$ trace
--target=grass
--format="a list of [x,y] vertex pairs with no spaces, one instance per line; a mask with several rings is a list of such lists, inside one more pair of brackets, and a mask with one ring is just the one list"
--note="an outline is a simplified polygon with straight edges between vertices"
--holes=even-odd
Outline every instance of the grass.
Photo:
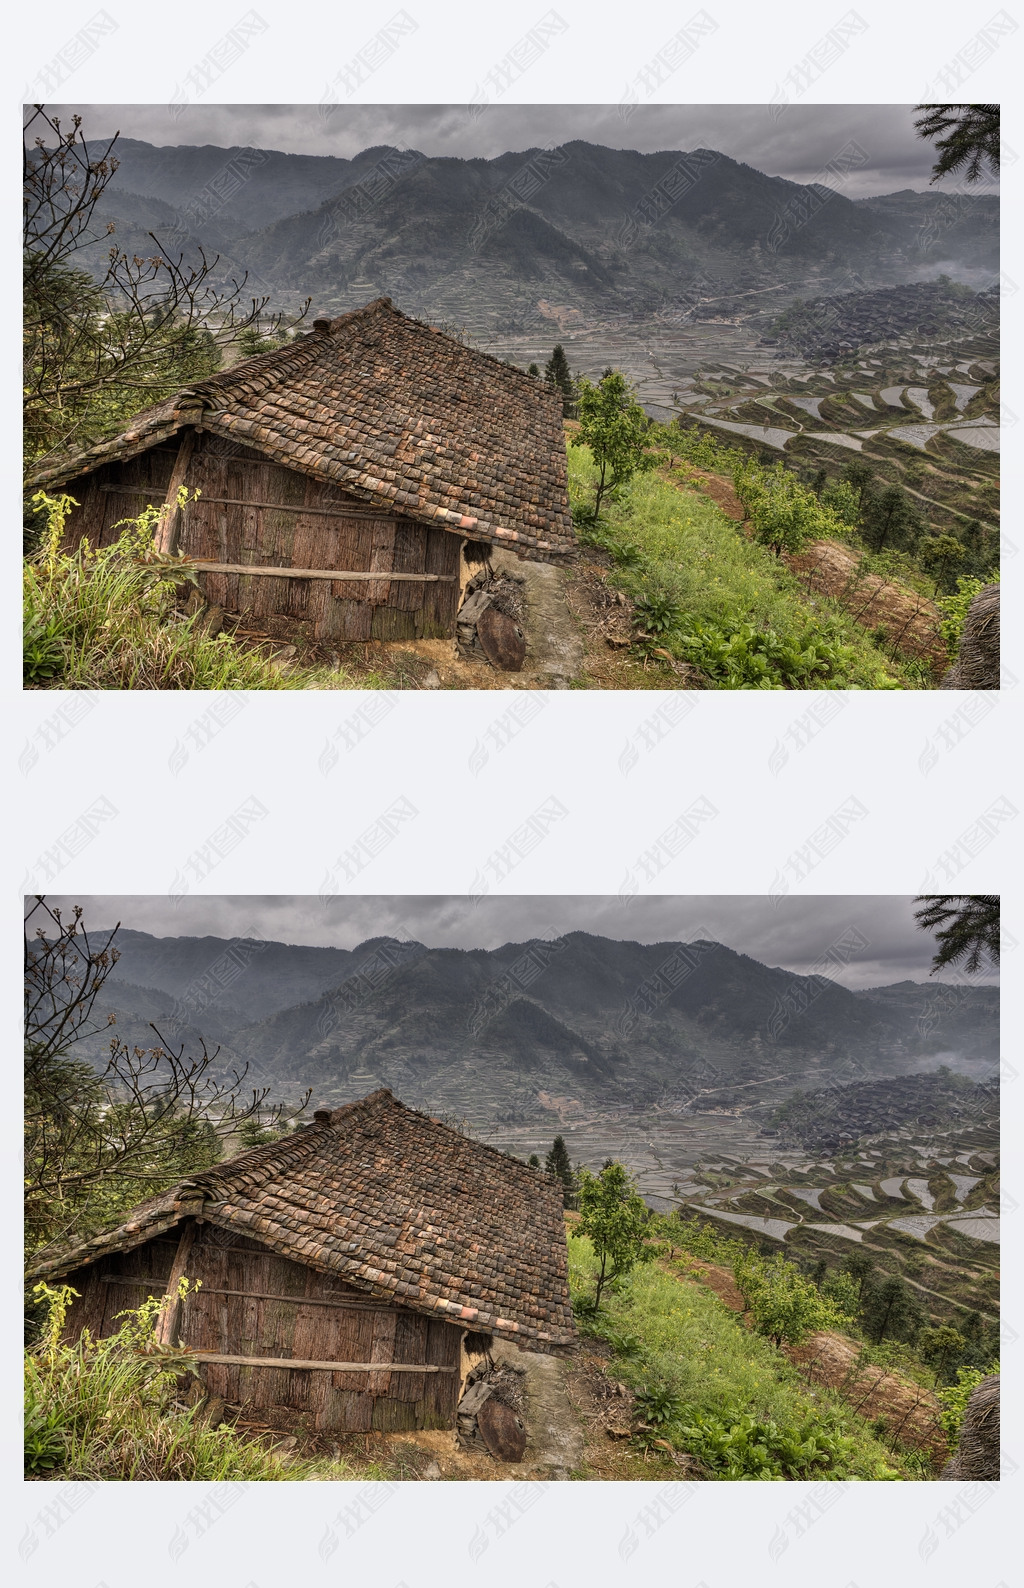
[[[653,622],[656,645],[708,672],[717,688],[843,688],[888,689],[927,687],[919,670],[886,660],[863,631],[837,605],[823,598],[807,601],[795,576],[766,548],[750,541],[712,500],[653,473],[643,473],[621,488],[596,527],[584,526],[582,536],[609,551],[616,566],[610,581],[624,590]],[[568,445],[570,496],[578,516],[593,495],[594,466],[587,447]],[[673,477],[684,480],[684,471],[673,470]]]
[[[612,1374],[649,1399],[654,1394],[671,1406],[672,1416],[657,1427],[657,1436],[703,1460],[718,1478],[800,1476],[834,1479],[887,1480],[928,1476],[912,1453],[888,1451],[846,1405],[825,1389],[810,1391],[797,1371],[770,1342],[746,1329],[734,1313],[706,1288],[647,1262],[615,1284],[589,1328],[613,1348]],[[597,1265],[589,1240],[569,1231],[570,1280],[575,1302],[592,1296]]]
[[201,614],[186,616],[175,601],[183,583],[194,582],[186,560],[158,556],[153,549],[158,513],[152,507],[125,523],[119,538],[110,546],[95,550],[87,541],[71,552],[61,550],[61,536],[73,499],[38,494],[34,501],[47,526],[43,546],[24,563],[24,682],[29,686],[74,689],[288,690],[312,688],[387,687],[387,681],[367,674],[357,680],[344,673],[299,668],[284,674],[265,654],[244,647],[229,635],[205,633]]
[[285,1458],[256,1438],[248,1438],[224,1423],[214,1427],[203,1418],[201,1406],[184,1403],[181,1390],[191,1374],[186,1355],[155,1345],[154,1328],[160,1305],[153,1299],[125,1315],[119,1332],[96,1340],[87,1331],[74,1343],[61,1342],[60,1335],[73,1290],[36,1286],[36,1300],[44,1303],[48,1315],[41,1340],[25,1354],[25,1471],[27,1477],[77,1480],[248,1481],[294,1481],[351,1476],[342,1463]]

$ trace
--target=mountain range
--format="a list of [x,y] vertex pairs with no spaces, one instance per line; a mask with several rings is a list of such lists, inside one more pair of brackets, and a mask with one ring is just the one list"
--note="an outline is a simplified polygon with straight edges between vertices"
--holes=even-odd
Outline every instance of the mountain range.
[[723,313],[779,308],[795,290],[875,286],[929,278],[941,269],[967,279],[998,270],[998,199],[992,196],[905,192],[854,201],[843,194],[841,175],[824,183],[800,184],[766,174],[711,149],[641,153],[579,141],[476,159],[440,157],[390,146],[372,146],[351,159],[232,147],[160,147],[125,137],[115,145],[120,164],[102,199],[102,221],[115,223],[118,246],[145,256],[153,253],[152,231],[167,254],[221,254],[221,274],[248,270],[252,289],[269,293],[274,303],[290,305],[312,295],[315,310],[341,312],[383,292],[409,313],[511,336],[550,314],[551,306],[589,318],[687,316],[696,296],[723,299]]
[[[918,1072],[946,1063],[973,1076],[991,1073],[998,1053],[998,989],[903,982],[856,993],[822,976],[799,976],[711,942],[643,944],[615,941],[581,932],[483,950],[436,948],[388,937],[371,939],[350,950],[290,945],[256,939],[161,938],[123,928],[116,937],[121,955],[94,1011],[103,1020],[113,1012],[118,1039],[151,1048],[156,1042],[151,1023],[165,1042],[196,1052],[201,1041],[220,1048],[217,1066],[248,1064],[250,1078],[285,1099],[312,1088],[314,1103],[337,1105],[385,1083],[409,1104],[492,1124],[537,1119],[572,1097],[588,1109],[772,1106],[795,1089]],[[105,1030],[78,1043],[78,1053],[100,1064],[111,1033]]]

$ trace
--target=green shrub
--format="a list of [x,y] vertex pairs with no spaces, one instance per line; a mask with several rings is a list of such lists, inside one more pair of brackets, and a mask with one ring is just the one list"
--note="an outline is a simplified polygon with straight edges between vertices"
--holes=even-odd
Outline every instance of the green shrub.
[[[750,1330],[708,1289],[648,1262],[607,1293],[601,1316],[583,1324],[584,1331],[603,1340],[614,1352],[610,1373],[630,1385],[642,1410],[652,1394],[667,1410],[673,1401],[683,1409],[651,1427],[675,1448],[700,1453],[681,1431],[707,1424],[712,1445],[749,1416],[755,1426],[773,1424],[780,1432],[782,1457],[814,1435],[817,1447],[805,1455],[815,1477],[886,1478],[900,1477],[901,1455],[890,1459],[851,1410],[819,1387],[813,1397],[798,1372],[767,1339]],[[724,1248],[744,1245],[688,1223],[676,1235],[674,1218],[653,1220],[656,1236],[667,1230],[674,1247],[691,1240],[706,1260],[721,1262]],[[592,1295],[597,1261],[588,1240],[569,1231],[570,1281],[575,1309],[577,1297]],[[709,1445],[703,1456],[716,1478],[727,1475]],[[849,1441],[849,1446],[827,1444],[832,1437]],[[759,1438],[748,1429],[747,1444],[756,1445]]]
[[782,1425],[771,1419],[759,1419],[745,1413],[733,1422],[704,1414],[678,1427],[675,1435],[683,1448],[723,1480],[804,1480],[825,1476],[835,1480],[852,1476],[855,1457],[855,1441],[829,1428],[813,1415]]
[[768,468],[747,457],[742,463],[735,466],[732,475],[734,487],[750,518],[756,540],[778,556],[784,551],[798,553],[810,538],[837,538],[847,526],[842,518],[780,462]]
[[819,1291],[814,1284],[803,1276],[797,1266],[781,1255],[765,1259],[748,1249],[733,1265],[733,1273],[757,1332],[770,1338],[776,1345],[797,1343],[811,1333],[819,1330],[841,1328],[848,1320],[835,1304]]
[[650,1425],[657,1426],[678,1420],[683,1411],[682,1402],[667,1385],[651,1385],[643,1384],[635,1392],[634,1399],[637,1412],[644,1422]]
[[1000,1371],[997,1362],[987,1368],[960,1367],[957,1371],[957,1382],[937,1391],[937,1397],[942,1408],[939,1419],[951,1447],[955,1447],[959,1439],[968,1401],[972,1392],[983,1379]]
[[785,637],[771,629],[755,629],[749,622],[736,625],[695,625],[691,631],[675,633],[675,650],[724,688],[767,689],[822,687],[845,687],[849,671],[857,663],[854,650],[828,635],[827,631],[809,621]]
[[985,581],[975,577],[959,577],[956,582],[956,593],[938,598],[936,603],[941,613],[940,629],[951,663],[956,660],[968,609],[972,600],[984,586]]

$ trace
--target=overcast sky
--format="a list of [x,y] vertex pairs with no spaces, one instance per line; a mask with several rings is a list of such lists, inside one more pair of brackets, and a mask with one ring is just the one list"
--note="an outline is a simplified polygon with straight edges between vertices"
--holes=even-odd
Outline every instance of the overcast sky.
[[362,896],[334,898],[325,904],[315,897],[263,896],[186,897],[174,904],[167,896],[75,896],[47,898],[64,910],[81,903],[89,930],[117,924],[161,936],[257,936],[276,941],[352,948],[368,938],[385,935],[416,939],[431,947],[485,948],[578,930],[617,939],[653,942],[711,938],[762,962],[807,975],[829,956],[826,974],[852,988],[928,979],[934,939],[914,925],[911,896],[830,896],[771,899],[763,896],[654,896],[624,901],[616,896],[538,897],[484,897],[478,904],[463,896]]
[[[914,134],[912,105],[827,106],[788,105],[775,115],[766,106],[619,105],[490,105],[474,116],[464,106],[398,105],[175,105],[173,117],[166,105],[94,105],[49,106],[63,119],[78,111],[88,138],[108,137],[115,132],[158,145],[252,146],[288,152],[349,157],[381,143],[413,148],[429,155],[485,157],[578,139],[646,152],[704,147],[719,150],[768,174],[806,183],[821,177],[829,162],[853,140],[863,151],[864,162],[844,183],[843,191],[853,198],[908,188],[927,189],[935,156],[931,144]],[[947,176],[939,187],[956,187],[959,179]]]

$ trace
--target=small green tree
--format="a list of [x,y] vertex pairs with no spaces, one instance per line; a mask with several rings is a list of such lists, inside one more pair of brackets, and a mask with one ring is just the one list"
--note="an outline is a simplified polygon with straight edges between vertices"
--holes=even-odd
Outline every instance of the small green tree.
[[795,1264],[779,1254],[765,1260],[751,1252],[747,1252],[734,1263],[734,1276],[757,1332],[771,1339],[777,1347],[785,1343],[795,1343],[816,1330],[841,1327],[846,1320],[834,1303],[821,1294],[813,1282],[803,1276]]
[[873,472],[867,464],[859,460],[851,460],[843,466],[840,477],[842,482],[850,486],[855,494],[859,510],[863,502],[864,496],[870,487],[873,479]]
[[916,1343],[918,1352],[922,1359],[935,1370],[936,1384],[942,1383],[947,1366],[952,1358],[959,1357],[966,1347],[966,1340],[961,1332],[948,1324],[921,1330]]
[[939,535],[929,539],[921,549],[921,564],[934,580],[936,595],[941,591],[948,595],[955,589],[957,569],[964,563],[965,551],[960,541],[953,535]]
[[546,1157],[544,1166],[547,1172],[556,1176],[562,1181],[563,1189],[564,1206],[571,1209],[575,1206],[576,1190],[576,1178],[563,1137],[559,1134],[554,1140],[552,1147]]
[[598,1308],[604,1286],[656,1255],[647,1244],[648,1209],[635,1188],[635,1183],[621,1163],[613,1162],[595,1175],[583,1167],[579,1170],[578,1181],[579,1231],[590,1239],[599,1262],[594,1304]]
[[888,548],[896,548],[914,544],[920,532],[920,521],[904,492],[895,486],[888,486],[880,492],[862,494],[860,500],[860,524],[862,537],[873,552],[879,553]]
[[784,550],[793,553],[800,550],[810,536],[825,537],[841,533],[842,525],[836,514],[791,472],[780,463],[767,467],[746,457],[733,471],[734,487],[750,518],[755,539],[779,557]]
[[865,1252],[852,1252],[843,1257],[841,1266],[844,1273],[849,1276],[857,1284],[857,1302],[859,1306],[863,1300],[865,1288],[867,1283],[874,1272],[874,1265],[871,1259]]
[[646,450],[648,439],[648,418],[641,405],[636,401],[634,391],[621,372],[611,370],[595,385],[582,376],[578,384],[578,411],[581,441],[589,447],[598,471],[593,512],[594,520],[598,518],[604,497],[632,479],[635,474],[656,467],[656,458]]
[[888,1336],[897,1340],[914,1340],[921,1322],[921,1309],[900,1276],[891,1275],[866,1291],[862,1305],[862,1315],[867,1333],[877,1346]]
[[539,1157],[536,1153],[529,1155],[527,1162],[527,1166],[538,1170],[541,1166],[541,1162]]

